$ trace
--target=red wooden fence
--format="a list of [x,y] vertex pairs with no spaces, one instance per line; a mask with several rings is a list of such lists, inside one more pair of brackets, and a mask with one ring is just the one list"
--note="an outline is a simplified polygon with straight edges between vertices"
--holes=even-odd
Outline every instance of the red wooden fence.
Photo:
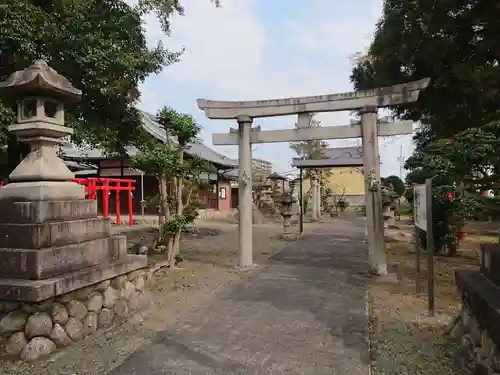
[[[120,191],[127,191],[128,205],[129,225],[133,225],[133,191],[136,189],[134,185],[136,181],[130,179],[108,178],[76,178],[71,181],[73,181],[84,186],[87,194],[87,199],[96,200],[98,191],[102,191],[103,207],[103,216],[108,219],[109,215],[109,196],[114,192],[116,195],[115,204],[116,202],[116,224],[121,225],[120,198]],[[0,187],[4,186],[7,183],[4,181],[0,181]]]

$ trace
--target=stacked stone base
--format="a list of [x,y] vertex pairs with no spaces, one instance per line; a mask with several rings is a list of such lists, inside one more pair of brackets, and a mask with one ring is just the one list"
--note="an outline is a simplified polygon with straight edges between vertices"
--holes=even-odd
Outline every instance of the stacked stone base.
[[497,346],[493,341],[486,329],[482,329],[478,322],[467,307],[461,306],[454,325],[451,331],[451,336],[459,344],[458,359],[461,363],[462,367],[466,368],[471,371],[477,371],[480,367],[486,375],[500,375],[500,352]]
[[71,345],[100,330],[106,329],[128,317],[133,313],[148,307],[150,302],[145,291],[145,271],[137,270],[132,272],[43,301],[30,303],[26,302],[0,301],[0,344],[4,355],[31,361],[51,354],[57,350]]
[[468,269],[464,270],[456,270],[455,281],[461,297],[462,304],[454,326],[451,331],[452,337],[456,339],[460,346],[459,354],[462,365],[478,374],[500,374],[500,275],[498,271],[500,267],[500,245],[496,244],[481,245],[481,266],[479,270]]
[[8,355],[19,356],[24,360],[33,360],[52,353],[57,349],[78,341],[100,328],[108,327],[118,320],[126,317],[145,303],[143,270],[147,265],[147,257],[128,254],[126,237],[112,235],[109,220],[97,216],[97,201],[80,199],[63,201],[36,201],[18,202],[10,200],[0,200],[0,288],[0,332],[3,352]]

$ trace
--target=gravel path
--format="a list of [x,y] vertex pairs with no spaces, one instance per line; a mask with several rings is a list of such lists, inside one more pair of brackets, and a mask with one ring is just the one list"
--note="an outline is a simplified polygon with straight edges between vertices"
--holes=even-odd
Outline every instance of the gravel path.
[[39,375],[52,374],[71,375],[87,374],[129,375],[136,374],[305,374],[309,375],[367,374],[369,357],[367,340],[366,281],[362,275],[366,270],[367,257],[362,222],[333,222],[306,226],[306,233],[298,242],[288,243],[277,240],[279,226],[256,227],[254,233],[257,268],[242,273],[233,268],[237,258],[235,249],[237,232],[234,227],[226,225],[220,228],[220,235],[186,240],[182,248],[187,261],[182,270],[164,272],[158,279],[154,288],[155,305],[148,312],[136,316],[121,326],[88,338],[81,343],[59,353],[49,361],[32,364],[9,364],[2,373]]
[[143,345],[114,370],[110,375],[155,374],[289,374],[331,375],[336,374],[367,374],[368,360],[366,300],[366,287],[363,277],[358,274],[365,272],[366,256],[362,240],[362,231],[353,226],[333,230],[329,228],[317,229],[283,251],[271,257],[271,264],[262,267],[235,285],[221,292],[211,305],[185,315],[178,324],[157,332],[151,341]]

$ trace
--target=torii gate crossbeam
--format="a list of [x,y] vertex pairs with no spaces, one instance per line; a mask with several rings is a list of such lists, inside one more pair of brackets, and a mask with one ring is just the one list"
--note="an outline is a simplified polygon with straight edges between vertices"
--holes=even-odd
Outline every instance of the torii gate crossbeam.
[[[365,181],[368,239],[370,258],[370,267],[373,273],[386,276],[387,270],[385,247],[383,233],[378,145],[378,135],[382,135],[386,126],[393,130],[393,125],[378,124],[377,108],[414,102],[418,99],[419,93],[429,85],[430,79],[426,78],[418,81],[388,87],[345,93],[318,96],[254,101],[214,101],[202,99],[197,99],[198,107],[204,111],[206,116],[211,119],[235,119],[238,123],[237,133],[221,134],[213,135],[218,144],[239,144],[239,245],[240,249],[239,266],[246,267],[253,265],[252,228],[252,182],[251,143],[310,140],[327,135],[330,139],[355,137],[362,136],[364,154],[363,158]],[[305,126],[309,114],[319,112],[329,112],[355,109],[361,113],[361,124],[345,128],[327,127],[319,130]],[[295,130],[263,131],[252,131],[253,118],[291,115],[297,113],[299,128]]]
[[[260,131],[260,127],[251,128],[250,143],[264,143],[287,142],[308,141],[317,140],[340,139],[357,138],[362,137],[362,130],[359,124],[353,125],[331,126],[324,127],[291,129]],[[406,134],[411,134],[413,130],[413,121],[399,121],[395,122],[378,122],[378,136],[390,136]],[[230,133],[217,133],[213,134],[213,145],[239,145],[239,133],[238,129],[230,128]]]

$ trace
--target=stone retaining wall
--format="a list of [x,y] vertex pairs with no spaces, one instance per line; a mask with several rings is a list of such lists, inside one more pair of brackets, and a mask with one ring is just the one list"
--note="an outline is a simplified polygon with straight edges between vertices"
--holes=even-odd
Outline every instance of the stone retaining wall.
[[481,373],[495,375],[500,375],[500,351],[491,338],[486,329],[482,329],[478,322],[469,309],[465,306],[461,305],[454,325],[451,331],[451,336],[459,343],[459,360],[462,366],[472,371],[479,371],[474,373]]
[[149,300],[145,292],[146,275],[144,270],[137,270],[126,274],[39,303],[24,303],[5,301],[0,301],[0,345],[4,355],[19,357],[28,361],[52,354],[56,350],[70,345],[101,329],[107,328],[127,318],[133,312],[145,308],[149,305]]

